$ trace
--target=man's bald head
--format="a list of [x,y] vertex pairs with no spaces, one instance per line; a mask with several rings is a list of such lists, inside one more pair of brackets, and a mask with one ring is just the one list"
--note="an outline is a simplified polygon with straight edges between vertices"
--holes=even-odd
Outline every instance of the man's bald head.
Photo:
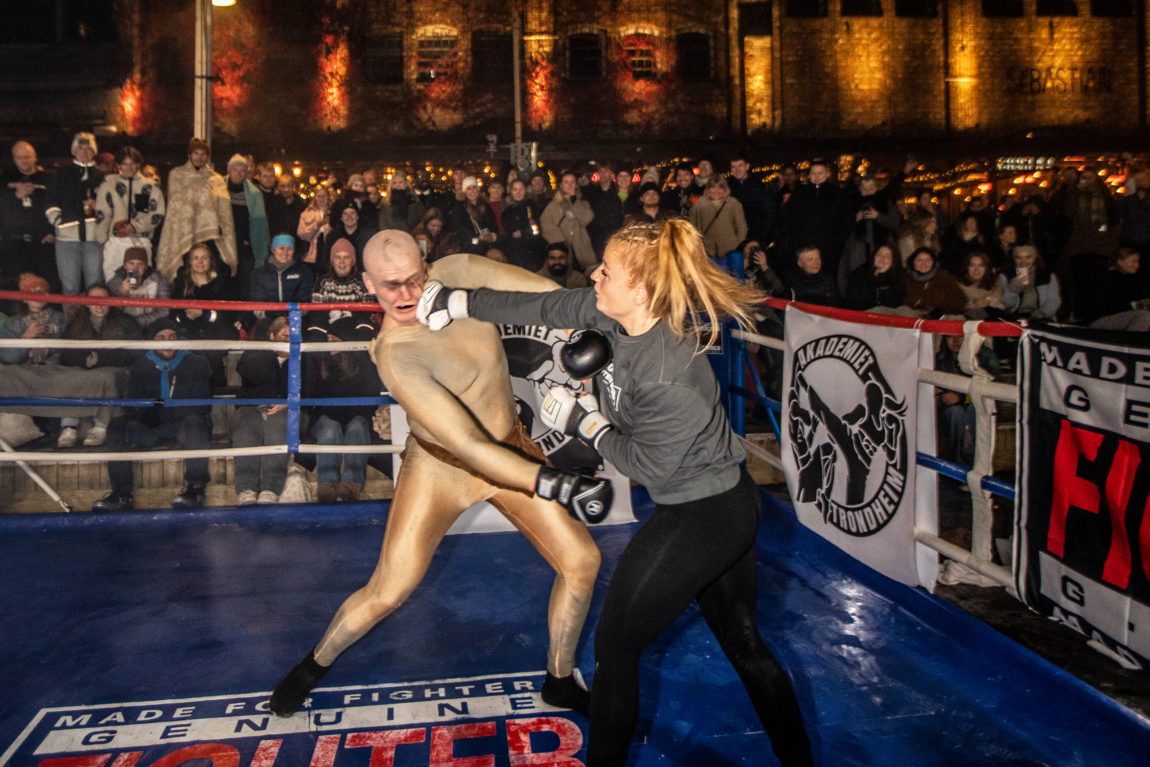
[[36,169],[37,156],[34,148],[29,142],[20,140],[14,143],[11,150],[14,163],[20,172],[26,175],[34,173]]
[[422,255],[414,238],[409,234],[401,230],[389,230],[380,231],[373,235],[364,246],[363,259],[365,271],[371,273],[380,268],[384,268],[389,265],[398,265],[402,266],[413,260],[417,264],[422,259]]
[[414,238],[409,234],[400,230],[383,230],[372,236],[363,248],[364,282],[369,291],[374,293],[384,313],[384,330],[390,326],[419,324],[415,314],[416,305],[423,291],[423,284],[427,278],[427,266]]

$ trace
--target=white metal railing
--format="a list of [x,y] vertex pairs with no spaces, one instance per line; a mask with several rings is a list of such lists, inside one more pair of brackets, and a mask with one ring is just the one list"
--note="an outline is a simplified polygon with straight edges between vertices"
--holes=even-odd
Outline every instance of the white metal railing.
[[[1017,597],[1012,571],[994,562],[993,513],[992,489],[1003,484],[995,479],[993,463],[997,433],[997,404],[1003,402],[1018,404],[1017,388],[1012,385],[993,381],[988,373],[978,366],[977,354],[986,339],[978,333],[979,322],[966,322],[963,328],[963,345],[958,355],[960,366],[967,375],[959,375],[923,368],[918,369],[918,380],[938,388],[960,392],[969,396],[976,413],[974,464],[964,475],[954,473],[960,467],[937,460],[919,463],[930,468],[967,483],[969,489],[972,515],[970,550],[965,549],[920,528],[915,529],[915,540],[949,559],[940,571],[939,582],[1002,586]],[[785,350],[785,341],[776,338],[737,330],[731,333],[733,338],[778,350]],[[744,438],[744,445],[749,453],[778,469],[782,468],[781,457]]]

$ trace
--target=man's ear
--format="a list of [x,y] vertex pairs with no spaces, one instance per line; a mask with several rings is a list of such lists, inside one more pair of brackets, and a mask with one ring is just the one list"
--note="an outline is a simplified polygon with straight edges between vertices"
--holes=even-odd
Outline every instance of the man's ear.
[[377,295],[374,283],[366,271],[361,271],[361,276],[363,283],[370,294]]

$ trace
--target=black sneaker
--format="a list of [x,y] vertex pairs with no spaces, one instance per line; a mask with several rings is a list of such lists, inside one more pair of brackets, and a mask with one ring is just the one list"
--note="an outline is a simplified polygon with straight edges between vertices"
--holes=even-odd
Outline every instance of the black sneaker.
[[134,509],[134,501],[132,493],[128,492],[124,492],[112,491],[103,498],[94,502],[91,507],[91,511],[98,512],[114,512]]
[[197,485],[189,484],[171,501],[173,508],[187,509],[188,508],[199,508],[203,506],[205,502],[204,488]]
[[564,677],[555,677],[548,671],[541,692],[541,696],[544,702],[553,707],[570,709],[587,717],[589,709],[589,692],[585,687],[580,671],[576,668],[572,675]]

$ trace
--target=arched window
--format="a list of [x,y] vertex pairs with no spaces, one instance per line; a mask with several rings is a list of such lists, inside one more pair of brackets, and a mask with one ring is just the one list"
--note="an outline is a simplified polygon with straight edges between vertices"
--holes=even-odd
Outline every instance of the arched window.
[[703,81],[712,80],[714,71],[711,36],[703,32],[681,32],[676,35],[676,47],[677,73],[680,79],[686,81]]
[[656,56],[655,37],[645,34],[631,34],[624,37],[622,42],[626,66],[627,66],[633,79],[653,79],[658,75]]
[[458,34],[454,29],[449,27],[431,27],[418,31],[416,42],[416,81],[422,83],[429,83],[442,76],[455,74],[457,67]]
[[604,56],[603,35],[599,32],[580,32],[570,34],[567,38],[567,74],[570,79],[597,79],[604,77]]

